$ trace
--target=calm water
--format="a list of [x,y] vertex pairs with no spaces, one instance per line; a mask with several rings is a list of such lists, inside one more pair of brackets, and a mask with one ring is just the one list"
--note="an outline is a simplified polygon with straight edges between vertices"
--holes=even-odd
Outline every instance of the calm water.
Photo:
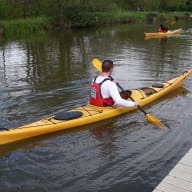
[[[146,111],[159,119],[171,128],[166,132],[147,122],[145,116],[139,111],[77,129],[71,131],[65,131],[28,140],[6,146],[0,147],[0,191],[5,192],[17,191],[22,192],[51,192],[117,192],[151,192],[163,178],[176,164],[179,160],[192,146],[192,129],[191,125],[192,119],[192,77],[189,77],[181,88],[146,107]],[[155,32],[158,26],[146,24],[141,25],[119,25],[94,29],[90,29],[64,32],[59,34],[37,35],[31,38],[6,41],[0,40],[0,126],[9,129],[35,121],[59,112],[67,110],[88,103],[90,80],[98,74],[90,62],[95,58],[115,60],[115,67],[113,77],[117,79],[124,88],[139,88],[170,79],[180,74],[184,71],[192,68],[192,29],[188,23],[177,23],[172,29],[183,27],[183,31],[180,35],[161,40],[157,39],[144,40],[144,32]]]

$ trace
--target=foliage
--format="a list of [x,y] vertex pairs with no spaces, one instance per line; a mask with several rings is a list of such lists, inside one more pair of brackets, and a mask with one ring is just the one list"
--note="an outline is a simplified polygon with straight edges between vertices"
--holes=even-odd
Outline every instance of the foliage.
[[78,14],[88,12],[88,13],[93,12],[98,12],[111,11],[116,9],[120,9],[134,11],[138,10],[143,11],[141,10],[148,11],[192,11],[192,0],[104,0],[106,1],[100,0],[95,1],[93,0],[0,0],[0,20],[5,19],[12,19],[42,17],[61,17],[67,15],[66,17],[69,17],[69,15],[73,15],[76,13]]
[[20,20],[2,21],[0,23],[0,28],[4,29],[4,36],[17,35],[15,36],[20,35],[33,32],[33,33],[38,32],[44,32],[46,27],[47,28],[48,28],[48,24],[52,21],[51,20],[50,18],[36,18],[34,19],[30,19],[26,20],[20,19]]

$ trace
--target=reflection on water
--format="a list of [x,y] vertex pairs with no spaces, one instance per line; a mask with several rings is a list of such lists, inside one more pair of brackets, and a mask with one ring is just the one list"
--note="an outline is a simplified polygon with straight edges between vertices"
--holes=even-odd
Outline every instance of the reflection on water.
[[[70,192],[79,191],[114,191],[148,192],[152,190],[191,146],[191,111],[192,107],[191,92],[192,88],[189,77],[184,86],[145,107],[146,111],[169,125],[170,129],[164,132],[148,122],[143,114],[139,110],[119,117],[75,129],[37,137],[9,145],[0,147],[0,172],[1,176],[0,185],[2,191],[66,191]],[[158,39],[152,39],[144,40],[144,31],[156,31],[156,26],[145,24],[120,25],[101,28],[63,32],[62,34],[53,34],[20,40],[0,42],[0,114],[1,127],[12,128],[41,119],[51,114],[70,109],[88,103],[90,80],[98,74],[91,63],[93,57],[102,60],[108,58],[114,60],[115,65],[114,76],[124,88],[136,88],[143,87],[172,78],[191,68],[191,52],[192,48],[191,29],[184,24],[177,23],[178,27],[183,27],[183,31],[179,36],[167,38],[160,43]]]

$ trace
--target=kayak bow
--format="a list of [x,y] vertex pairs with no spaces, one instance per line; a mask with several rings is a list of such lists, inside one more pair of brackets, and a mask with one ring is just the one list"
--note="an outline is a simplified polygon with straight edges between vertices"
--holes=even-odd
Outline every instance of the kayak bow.
[[[99,107],[88,104],[83,106],[51,116],[41,120],[22,126],[13,129],[0,131],[0,145],[11,143],[33,137],[46,134],[82,126],[96,122],[114,117],[137,109],[137,107],[126,108],[117,106],[111,107]],[[181,86],[189,75],[191,74],[192,70],[188,70],[179,76],[172,79],[168,81],[163,82],[160,84],[155,84],[149,87],[131,90],[131,97],[135,100],[139,101],[140,105],[143,106],[152,102],[156,100],[164,95],[173,91]],[[127,95],[122,93],[121,97],[125,98]]]

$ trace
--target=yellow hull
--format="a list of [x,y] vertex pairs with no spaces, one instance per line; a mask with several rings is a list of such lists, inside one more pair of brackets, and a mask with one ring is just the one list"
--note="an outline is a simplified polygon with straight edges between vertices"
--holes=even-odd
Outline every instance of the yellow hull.
[[[98,107],[87,104],[87,105],[70,110],[69,112],[74,111],[82,112],[82,116],[75,119],[69,120],[56,120],[54,116],[49,117],[17,128],[8,130],[4,130],[0,132],[0,145],[6,144],[37,136],[51,133],[72,128],[81,126],[89,124],[114,117],[127,112],[137,109],[137,107],[129,108],[119,107],[119,106],[103,108],[104,107]],[[133,99],[139,101],[140,105],[143,106],[151,102],[172,91],[181,86],[186,79],[190,74],[192,70],[189,70],[184,73],[178,77],[171,79],[160,84],[164,87],[160,88],[152,86],[151,87],[131,90],[132,94],[131,95]]]
[[152,33],[145,33],[144,31],[145,36],[148,38],[159,37],[163,37],[175,34],[179,34],[182,30],[181,28],[176,30],[164,32]]

